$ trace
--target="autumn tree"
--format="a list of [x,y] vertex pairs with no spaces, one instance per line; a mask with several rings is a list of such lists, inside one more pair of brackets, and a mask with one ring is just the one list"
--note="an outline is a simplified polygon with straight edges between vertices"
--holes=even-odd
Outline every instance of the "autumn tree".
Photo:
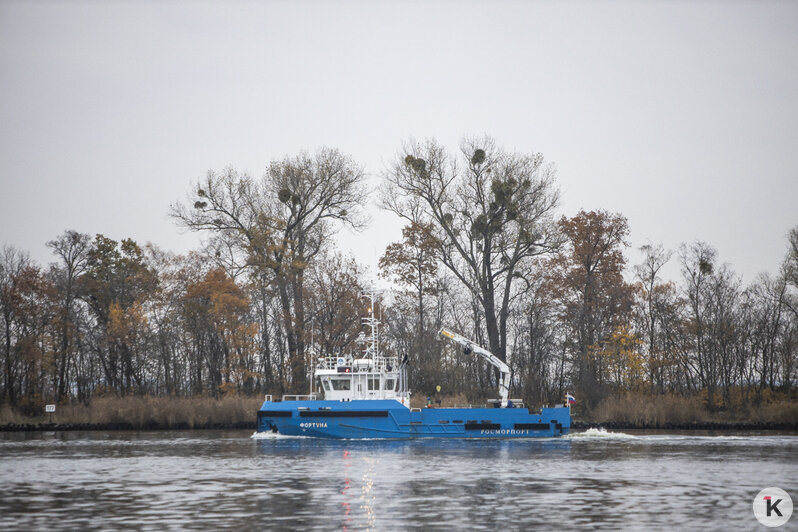
[[434,228],[430,225],[415,222],[411,222],[402,229],[403,240],[389,245],[380,259],[378,265],[385,276],[410,289],[415,294],[418,317],[418,324],[419,334],[423,333],[425,324],[424,297],[428,295],[434,295],[437,291],[437,276],[440,243],[433,235]]
[[408,355],[410,376],[417,390],[423,393],[432,393],[443,379],[441,368],[443,364],[441,346],[435,341],[440,324],[439,314],[433,309],[429,310],[430,298],[439,294],[440,284],[438,277],[438,267],[440,259],[440,243],[434,235],[435,227],[431,224],[412,221],[402,229],[402,240],[388,245],[378,264],[382,275],[396,283],[399,289],[395,291],[393,304],[396,312],[392,317],[390,333],[403,335],[402,340],[394,337],[401,356]]
[[130,343],[134,339],[140,339],[135,330],[123,331],[125,327],[139,328],[144,326],[141,322],[144,317],[139,307],[151,297],[152,293],[157,287],[158,280],[152,271],[147,267],[142,250],[135,241],[126,238],[119,242],[97,234],[87,255],[85,272],[81,277],[80,297],[86,302],[96,321],[94,336],[95,345],[107,386],[123,395],[135,390],[144,391],[141,370],[143,352],[138,343]]
[[606,372],[606,376],[603,380],[610,383],[618,394],[627,391],[642,391],[646,383],[645,360],[639,348],[642,342],[628,325],[618,325],[603,342],[600,350],[593,350],[590,355],[599,357],[603,359],[599,367]]
[[549,253],[559,245],[558,234],[552,216],[560,197],[554,183],[554,170],[539,153],[524,154],[507,151],[497,146],[490,137],[463,140],[458,155],[451,154],[434,140],[406,142],[398,159],[386,171],[382,202],[385,207],[411,222],[422,223],[431,228],[431,236],[437,241],[441,262],[472,294],[483,318],[490,350],[503,361],[507,359],[508,322],[513,301],[524,284],[520,279],[522,266],[535,257]]
[[312,341],[315,356],[330,356],[356,349],[355,341],[362,330],[361,319],[368,311],[368,303],[364,297],[360,279],[361,272],[355,260],[337,254],[322,257],[308,268],[307,290],[309,327],[307,340]]
[[257,376],[253,370],[254,362],[252,358],[255,348],[255,338],[257,331],[257,324],[250,317],[249,301],[244,291],[220,268],[209,270],[202,280],[186,287],[184,310],[187,320],[193,324],[192,329],[197,335],[195,347],[198,349],[207,371],[207,387],[211,394],[251,391],[253,379]]
[[601,210],[588,212],[581,211],[571,218],[562,217],[559,225],[568,243],[549,264],[550,287],[554,296],[561,306],[561,319],[567,330],[568,345],[572,353],[574,365],[574,382],[588,404],[595,404],[603,395],[604,360],[595,353],[600,353],[613,332],[628,324],[632,301],[632,287],[624,280],[623,273],[626,262],[623,251],[628,245],[629,228],[625,216]]
[[305,350],[306,309],[304,295],[305,273],[307,266],[325,246],[336,228],[343,224],[359,230],[365,223],[361,209],[366,197],[363,171],[352,159],[337,150],[324,148],[311,155],[305,153],[271,163],[262,179],[257,180],[231,169],[219,174],[210,170],[204,179],[197,183],[187,205],[173,204],[171,214],[180,224],[192,230],[209,232],[216,242],[225,242],[238,261],[250,271],[254,281],[260,285],[262,297],[266,298],[267,287],[274,287],[280,300],[285,340],[288,346],[292,385],[295,390],[304,390],[307,377],[307,362]]
[[53,318],[52,311],[55,292],[53,285],[26,254],[12,247],[4,247],[0,253],[0,313],[3,329],[3,398],[12,405],[21,403],[29,414],[42,404],[44,392],[51,392],[52,372],[52,354],[49,348],[51,337],[50,324]]

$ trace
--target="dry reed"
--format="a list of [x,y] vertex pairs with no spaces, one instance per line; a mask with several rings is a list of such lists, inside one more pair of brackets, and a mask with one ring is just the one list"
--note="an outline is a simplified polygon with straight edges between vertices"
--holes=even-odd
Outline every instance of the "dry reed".
[[7,406],[0,407],[0,425],[50,423],[65,425],[101,425],[105,426],[122,425],[137,429],[144,428],[198,428],[219,425],[230,425],[250,422],[254,423],[257,411],[263,401],[262,397],[231,396],[220,398],[194,398],[138,396],[104,397],[96,398],[88,405],[58,405],[55,414],[32,418],[25,416]]

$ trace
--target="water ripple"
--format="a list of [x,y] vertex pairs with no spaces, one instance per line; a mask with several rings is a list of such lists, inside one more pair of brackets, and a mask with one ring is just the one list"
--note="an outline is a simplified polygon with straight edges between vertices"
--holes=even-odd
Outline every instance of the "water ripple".
[[485,530],[532,528],[650,529],[755,528],[750,502],[759,489],[773,484],[798,495],[798,438],[794,435],[726,435],[591,431],[560,439],[498,440],[337,441],[274,436],[254,437],[244,431],[74,433],[0,436],[0,529],[210,529],[245,528],[328,530],[460,529]]

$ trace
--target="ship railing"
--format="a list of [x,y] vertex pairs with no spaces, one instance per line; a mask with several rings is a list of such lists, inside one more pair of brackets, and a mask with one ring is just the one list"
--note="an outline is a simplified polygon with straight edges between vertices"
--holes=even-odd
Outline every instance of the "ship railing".
[[268,402],[273,402],[273,396],[270,394],[266,394],[265,397],[265,401]]
[[[395,371],[399,366],[399,361],[398,357],[391,357],[375,356],[373,367],[355,367],[352,361],[346,358],[346,362],[345,367],[353,367],[354,370],[359,371],[372,371],[376,369],[377,371],[388,370],[389,366],[391,371]],[[319,357],[316,367],[317,369],[328,370],[335,370],[338,366],[338,356]]]
[[376,356],[375,359],[375,365],[379,370],[386,369],[390,367],[392,372],[393,371],[397,370],[399,365],[399,361],[398,357],[390,357]]
[[[486,403],[480,404],[455,404],[453,408],[475,409],[480,408],[494,408],[501,404],[501,400],[495,399],[497,400],[490,400]],[[517,408],[524,408],[524,404],[522,399],[508,399],[508,407]],[[509,406],[511,402],[512,406]]]
[[283,395],[282,398],[283,401],[294,401],[313,400],[317,400],[317,394],[309,394],[305,395]]
[[336,369],[338,357],[334,356],[329,356],[325,357],[320,357],[319,361],[317,365],[317,369],[327,369],[329,370]]
[[[523,408],[524,406],[523,399],[517,398],[509,398],[508,401],[508,408]],[[486,402],[492,407],[496,408],[501,405],[501,399],[490,399]]]

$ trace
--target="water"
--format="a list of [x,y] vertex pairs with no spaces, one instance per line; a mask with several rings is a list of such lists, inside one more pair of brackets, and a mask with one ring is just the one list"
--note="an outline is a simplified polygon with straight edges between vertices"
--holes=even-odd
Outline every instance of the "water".
[[[757,530],[751,507],[754,495],[765,486],[781,486],[798,502],[798,435],[752,435],[668,434],[645,432],[614,433],[592,430],[559,439],[471,441],[457,440],[387,441],[340,441],[272,436],[257,438],[244,431],[115,432],[0,434],[0,530],[87,529],[259,529],[325,530],[470,529],[474,530],[588,528],[644,530],[723,529]],[[798,517],[794,516],[783,529],[798,530]]]

